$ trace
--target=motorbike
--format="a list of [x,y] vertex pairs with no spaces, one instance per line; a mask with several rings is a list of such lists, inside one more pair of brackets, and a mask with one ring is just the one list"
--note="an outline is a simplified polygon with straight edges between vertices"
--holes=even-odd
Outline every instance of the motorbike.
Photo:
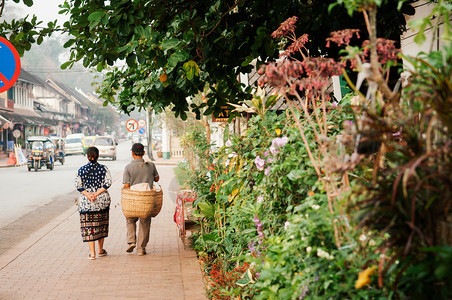
[[63,165],[65,161],[64,141],[64,139],[60,137],[51,137],[51,139],[53,142],[55,146],[54,155],[55,161],[58,161]]
[[34,170],[36,172],[45,166],[50,170],[53,170],[54,166],[54,145],[50,139],[50,138],[43,136],[35,136],[27,138],[27,146],[29,155],[28,156],[28,171]]

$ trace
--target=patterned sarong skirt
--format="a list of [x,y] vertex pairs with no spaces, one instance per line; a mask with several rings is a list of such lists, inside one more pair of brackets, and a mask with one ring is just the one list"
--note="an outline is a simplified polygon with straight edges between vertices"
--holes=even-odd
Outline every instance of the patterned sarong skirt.
[[109,207],[105,209],[97,212],[90,212],[80,213],[80,217],[81,235],[84,243],[85,242],[95,241],[108,236],[109,222]]

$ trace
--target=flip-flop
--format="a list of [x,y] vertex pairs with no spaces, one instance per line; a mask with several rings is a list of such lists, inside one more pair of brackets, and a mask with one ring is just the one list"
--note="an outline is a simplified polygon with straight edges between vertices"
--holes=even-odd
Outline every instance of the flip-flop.
[[98,256],[101,257],[108,255],[107,251],[104,249],[102,253],[98,253]]
[[96,259],[95,255],[93,258],[91,255],[91,254],[89,254],[89,259],[91,260],[95,260]]

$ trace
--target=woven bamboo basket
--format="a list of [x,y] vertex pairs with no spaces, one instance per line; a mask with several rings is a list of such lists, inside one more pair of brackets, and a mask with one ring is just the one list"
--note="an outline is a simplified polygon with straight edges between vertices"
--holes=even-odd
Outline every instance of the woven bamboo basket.
[[121,189],[121,204],[123,213],[126,218],[132,217],[135,218],[146,218],[150,216],[153,217],[157,216],[160,212],[162,208],[163,202],[163,191],[160,187],[160,190],[142,191],[135,191],[128,189]]

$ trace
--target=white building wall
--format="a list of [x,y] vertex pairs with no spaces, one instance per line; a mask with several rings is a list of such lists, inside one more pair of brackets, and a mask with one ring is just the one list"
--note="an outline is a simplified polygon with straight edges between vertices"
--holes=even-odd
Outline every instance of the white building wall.
[[[402,35],[401,40],[401,45],[402,53],[407,56],[417,56],[421,52],[439,51],[444,45],[444,42],[438,40],[441,34],[442,27],[438,30],[431,27],[427,27],[425,31],[426,41],[421,45],[416,44],[414,40],[416,35],[419,32],[410,29]],[[413,6],[415,9],[415,15],[411,16],[406,16],[407,23],[413,20],[424,18],[430,14],[435,4],[436,3],[432,3],[424,1],[419,1],[413,4]],[[431,21],[432,25],[437,23],[437,19],[432,19]],[[409,69],[410,65],[405,63],[405,67]]]
[[163,119],[162,117],[162,146],[163,158],[168,159],[170,158],[171,146],[171,136],[164,117]]
[[224,131],[225,127],[225,123],[219,122],[210,122],[211,132],[211,144],[213,144],[212,148],[215,148],[222,147],[224,143],[223,142]]

